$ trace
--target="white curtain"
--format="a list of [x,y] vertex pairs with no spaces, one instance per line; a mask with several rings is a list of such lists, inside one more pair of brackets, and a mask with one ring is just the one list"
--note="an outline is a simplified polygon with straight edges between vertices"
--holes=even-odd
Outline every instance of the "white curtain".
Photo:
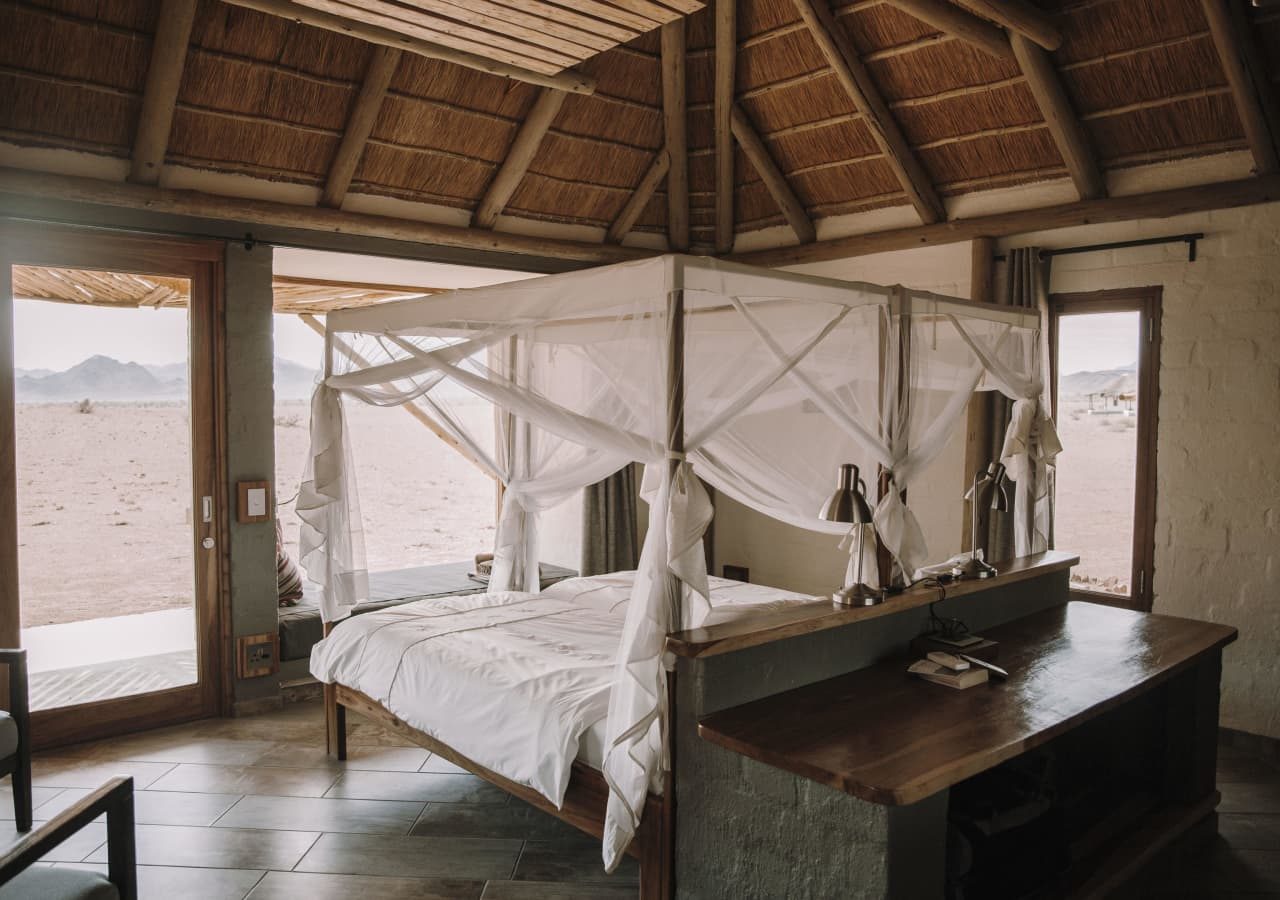
[[[713,508],[696,475],[749,507],[792,524],[838,536],[847,528],[816,519],[840,464],[853,461],[872,479],[879,466],[889,470],[894,487],[876,509],[876,528],[906,574],[929,560],[916,518],[899,494],[938,453],[974,389],[998,389],[1021,401],[1038,391],[1037,318],[1020,311],[990,309],[928,294],[743,267],[707,259],[670,256],[629,264],[333,313],[327,324],[327,377],[315,394],[310,467],[298,508],[305,522],[301,555],[309,577],[324,587],[322,613],[333,622],[367,595],[353,468],[339,395],[378,405],[413,403],[507,486],[496,542],[492,588],[537,590],[538,514],[634,460],[645,464],[642,492],[652,513],[623,630],[608,720],[604,775],[610,787],[604,847],[605,867],[613,869],[635,832],[647,792],[660,790],[667,764],[665,639],[670,632],[700,624],[710,609],[702,541]],[[683,352],[672,358],[668,304],[680,298]],[[1044,417],[1033,409],[1029,443],[1045,447]],[[683,450],[669,446],[669,426],[682,416]],[[1015,465],[1035,465],[1033,453],[1009,445]],[[870,548],[869,528],[853,539]]]

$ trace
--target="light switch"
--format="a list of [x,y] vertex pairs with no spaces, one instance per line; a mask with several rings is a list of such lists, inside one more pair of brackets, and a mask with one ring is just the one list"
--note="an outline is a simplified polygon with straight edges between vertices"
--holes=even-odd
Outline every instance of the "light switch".
[[247,514],[251,517],[260,517],[267,515],[267,491],[263,488],[252,488],[247,491]]

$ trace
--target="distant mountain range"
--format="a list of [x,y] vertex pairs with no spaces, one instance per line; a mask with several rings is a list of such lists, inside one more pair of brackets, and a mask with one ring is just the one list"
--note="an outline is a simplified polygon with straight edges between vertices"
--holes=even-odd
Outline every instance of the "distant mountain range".
[[1137,388],[1137,363],[1113,369],[1095,371],[1081,371],[1058,377],[1058,395],[1060,399],[1084,399],[1088,394],[1111,393],[1134,393]]
[[[61,402],[85,399],[122,402],[161,401],[178,401],[185,397],[187,390],[187,364],[148,365],[119,361],[109,356],[95,355],[61,372],[44,369],[16,370],[16,400],[29,403]],[[274,387],[277,400],[310,398],[317,371],[289,360],[275,358],[274,363]]]

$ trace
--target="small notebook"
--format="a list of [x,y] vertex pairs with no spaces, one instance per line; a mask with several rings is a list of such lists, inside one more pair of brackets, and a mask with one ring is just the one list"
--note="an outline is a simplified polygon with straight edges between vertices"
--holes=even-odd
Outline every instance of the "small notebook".
[[988,672],[985,668],[973,667],[964,671],[957,672],[926,659],[917,661],[909,667],[908,672],[929,681],[947,686],[956,689],[966,689],[988,681]]

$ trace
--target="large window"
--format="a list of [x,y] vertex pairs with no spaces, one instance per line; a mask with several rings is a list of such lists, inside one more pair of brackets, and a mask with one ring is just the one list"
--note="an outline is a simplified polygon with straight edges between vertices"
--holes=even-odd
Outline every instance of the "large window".
[[1055,418],[1065,450],[1058,458],[1054,532],[1055,546],[1080,553],[1081,562],[1072,572],[1071,589],[1091,600],[1143,610],[1150,610],[1155,500],[1155,441],[1157,418],[1160,288],[1053,295],[1050,327]]

